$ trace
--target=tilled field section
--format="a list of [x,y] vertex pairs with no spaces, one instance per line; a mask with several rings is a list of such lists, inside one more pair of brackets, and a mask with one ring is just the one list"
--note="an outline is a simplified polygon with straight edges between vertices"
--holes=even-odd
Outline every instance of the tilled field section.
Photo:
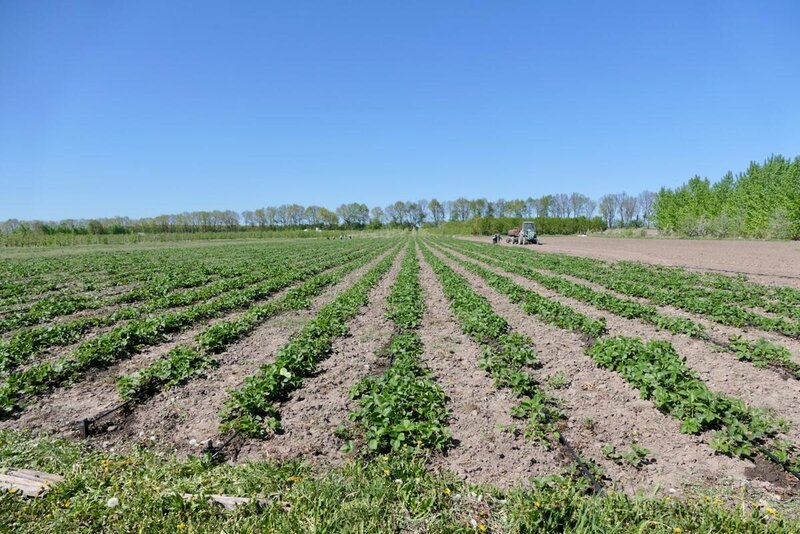
[[[1,428],[25,429],[84,441],[99,449],[120,452],[139,446],[186,455],[206,453],[226,462],[303,460],[318,469],[396,454],[422,454],[431,469],[474,483],[508,487],[557,474],[586,482],[587,493],[613,488],[680,495],[690,488],[712,486],[792,499],[800,489],[800,415],[800,277],[797,244],[552,238],[539,247],[494,246],[469,240],[415,237],[189,247],[120,254],[32,258],[23,277],[22,259],[0,263],[0,388]],[[723,271],[749,274],[734,278]]]

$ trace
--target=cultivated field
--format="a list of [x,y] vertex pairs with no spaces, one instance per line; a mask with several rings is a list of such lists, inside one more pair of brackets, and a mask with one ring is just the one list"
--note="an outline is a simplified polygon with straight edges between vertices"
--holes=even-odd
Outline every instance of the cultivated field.
[[[0,465],[67,470],[77,481],[57,499],[88,500],[84,526],[98,522],[96,477],[36,454],[38,435],[65,437],[103,461],[138,458],[120,466],[120,477],[142,478],[130,470],[144,450],[207,457],[201,476],[174,483],[197,491],[216,489],[293,502],[269,513],[304,514],[290,487],[271,487],[274,472],[264,476],[264,485],[232,483],[231,466],[272,465],[246,462],[303,460],[300,478],[339,473],[344,479],[376,473],[409,492],[395,495],[405,511],[372,526],[415,530],[562,529],[595,515],[621,531],[652,524],[652,532],[677,532],[704,524],[756,531],[788,528],[800,484],[800,292],[783,263],[756,256],[741,270],[761,275],[762,284],[744,276],[667,267],[671,241],[626,241],[626,252],[613,240],[550,240],[540,247],[503,246],[414,234],[410,237],[215,244],[30,254],[0,261],[0,426],[8,451]],[[738,263],[685,249],[670,264],[694,268],[734,270]],[[0,498],[22,516],[36,512],[5,494]],[[174,509],[158,499],[165,489],[151,481],[157,508]],[[165,512],[162,529],[187,521]],[[619,258],[651,260],[653,264],[605,261],[616,253]],[[640,491],[661,500],[641,504],[631,498]],[[546,491],[570,498],[547,506]],[[576,496],[605,504],[565,505]],[[73,528],[76,520],[64,512],[63,528]],[[215,529],[230,520],[213,516]],[[485,488],[485,501],[470,484]],[[585,255],[546,253],[567,250]]]
[[[656,238],[643,239],[567,236],[546,236],[541,251],[586,256],[612,261],[636,261],[660,265],[731,274],[744,274],[754,281],[768,284],[787,285],[800,289],[800,241],[713,240],[660,239]],[[485,242],[485,238],[477,240]]]

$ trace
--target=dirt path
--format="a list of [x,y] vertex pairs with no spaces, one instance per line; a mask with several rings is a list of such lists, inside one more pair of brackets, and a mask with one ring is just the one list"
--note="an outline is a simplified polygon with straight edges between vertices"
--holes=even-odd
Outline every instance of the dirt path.
[[445,455],[433,458],[434,469],[451,471],[467,481],[475,483],[489,483],[502,487],[508,487],[533,477],[558,474],[564,464],[556,452],[546,450],[505,429],[519,424],[509,414],[515,401],[509,392],[495,388],[491,377],[477,366],[482,350],[462,332],[455,317],[451,314],[448,302],[433,271],[420,255],[421,279],[427,307],[419,333],[425,348],[422,358],[448,396],[448,407],[452,413],[448,424],[456,444]]
[[[658,411],[650,401],[645,400],[617,374],[597,367],[583,351],[585,344],[578,334],[549,325],[525,313],[517,306],[488,286],[483,280],[440,254],[441,259],[467,279],[474,290],[488,299],[497,312],[522,332],[533,337],[542,367],[536,374],[543,383],[545,377],[564,376],[568,384],[550,392],[564,402],[564,411],[568,418],[566,436],[584,455],[600,464],[612,480],[628,492],[673,489],[679,492],[684,484],[715,482],[745,481],[753,463],[715,454],[699,436],[689,436],[679,432],[680,423],[675,419]],[[606,458],[600,449],[607,444],[614,446],[619,453],[627,452],[633,442],[648,449],[654,462],[637,469],[629,465],[618,465]],[[510,275],[514,281],[532,289],[532,285]]]
[[[634,239],[572,236],[543,236],[542,245],[528,248],[537,253],[557,252],[614,261],[624,260],[733,274],[738,273],[746,274],[751,280],[774,285],[786,285],[800,288],[800,242],[794,241],[699,240],[665,239]],[[466,239],[488,243],[492,240],[485,237],[471,237]]]
[[354,406],[349,394],[350,389],[362,378],[383,371],[385,363],[376,353],[388,342],[392,334],[394,324],[386,317],[387,305],[386,299],[397,276],[405,252],[400,252],[390,270],[370,292],[369,303],[355,319],[349,323],[349,334],[335,341],[331,355],[319,365],[317,374],[305,380],[302,388],[292,394],[290,398],[279,407],[283,432],[267,440],[248,440],[237,456],[237,460],[284,460],[301,458],[318,466],[339,465],[347,457],[341,450],[343,442],[334,435],[337,428],[348,421],[348,414]]

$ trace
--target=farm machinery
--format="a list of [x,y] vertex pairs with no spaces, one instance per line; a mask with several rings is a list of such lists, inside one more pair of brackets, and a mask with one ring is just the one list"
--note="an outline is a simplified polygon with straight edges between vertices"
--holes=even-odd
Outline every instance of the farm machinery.
[[538,237],[534,222],[530,221],[524,221],[521,228],[515,227],[509,230],[506,240],[507,243],[527,245],[525,244],[538,244]]

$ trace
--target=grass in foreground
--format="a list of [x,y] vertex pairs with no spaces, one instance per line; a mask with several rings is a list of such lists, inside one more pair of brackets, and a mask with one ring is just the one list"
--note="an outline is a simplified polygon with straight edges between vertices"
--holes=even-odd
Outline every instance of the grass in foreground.
[[[141,449],[126,456],[92,452],[81,444],[9,431],[0,431],[0,468],[27,467],[65,475],[65,480],[40,500],[0,492],[0,532],[289,532],[605,532],[669,533],[708,532],[799,532],[800,522],[785,517],[783,512],[739,502],[735,508],[716,498],[678,499],[627,496],[610,492],[601,497],[589,497],[568,476],[537,480],[527,489],[500,490],[484,486],[469,486],[449,476],[429,474],[424,461],[410,450],[365,462],[357,460],[343,467],[317,473],[305,464],[293,462],[277,465],[268,463],[216,464],[204,458],[177,459]],[[207,494],[215,493],[265,498],[269,503],[261,507],[251,504],[229,512],[200,498],[186,503],[180,493]]]

